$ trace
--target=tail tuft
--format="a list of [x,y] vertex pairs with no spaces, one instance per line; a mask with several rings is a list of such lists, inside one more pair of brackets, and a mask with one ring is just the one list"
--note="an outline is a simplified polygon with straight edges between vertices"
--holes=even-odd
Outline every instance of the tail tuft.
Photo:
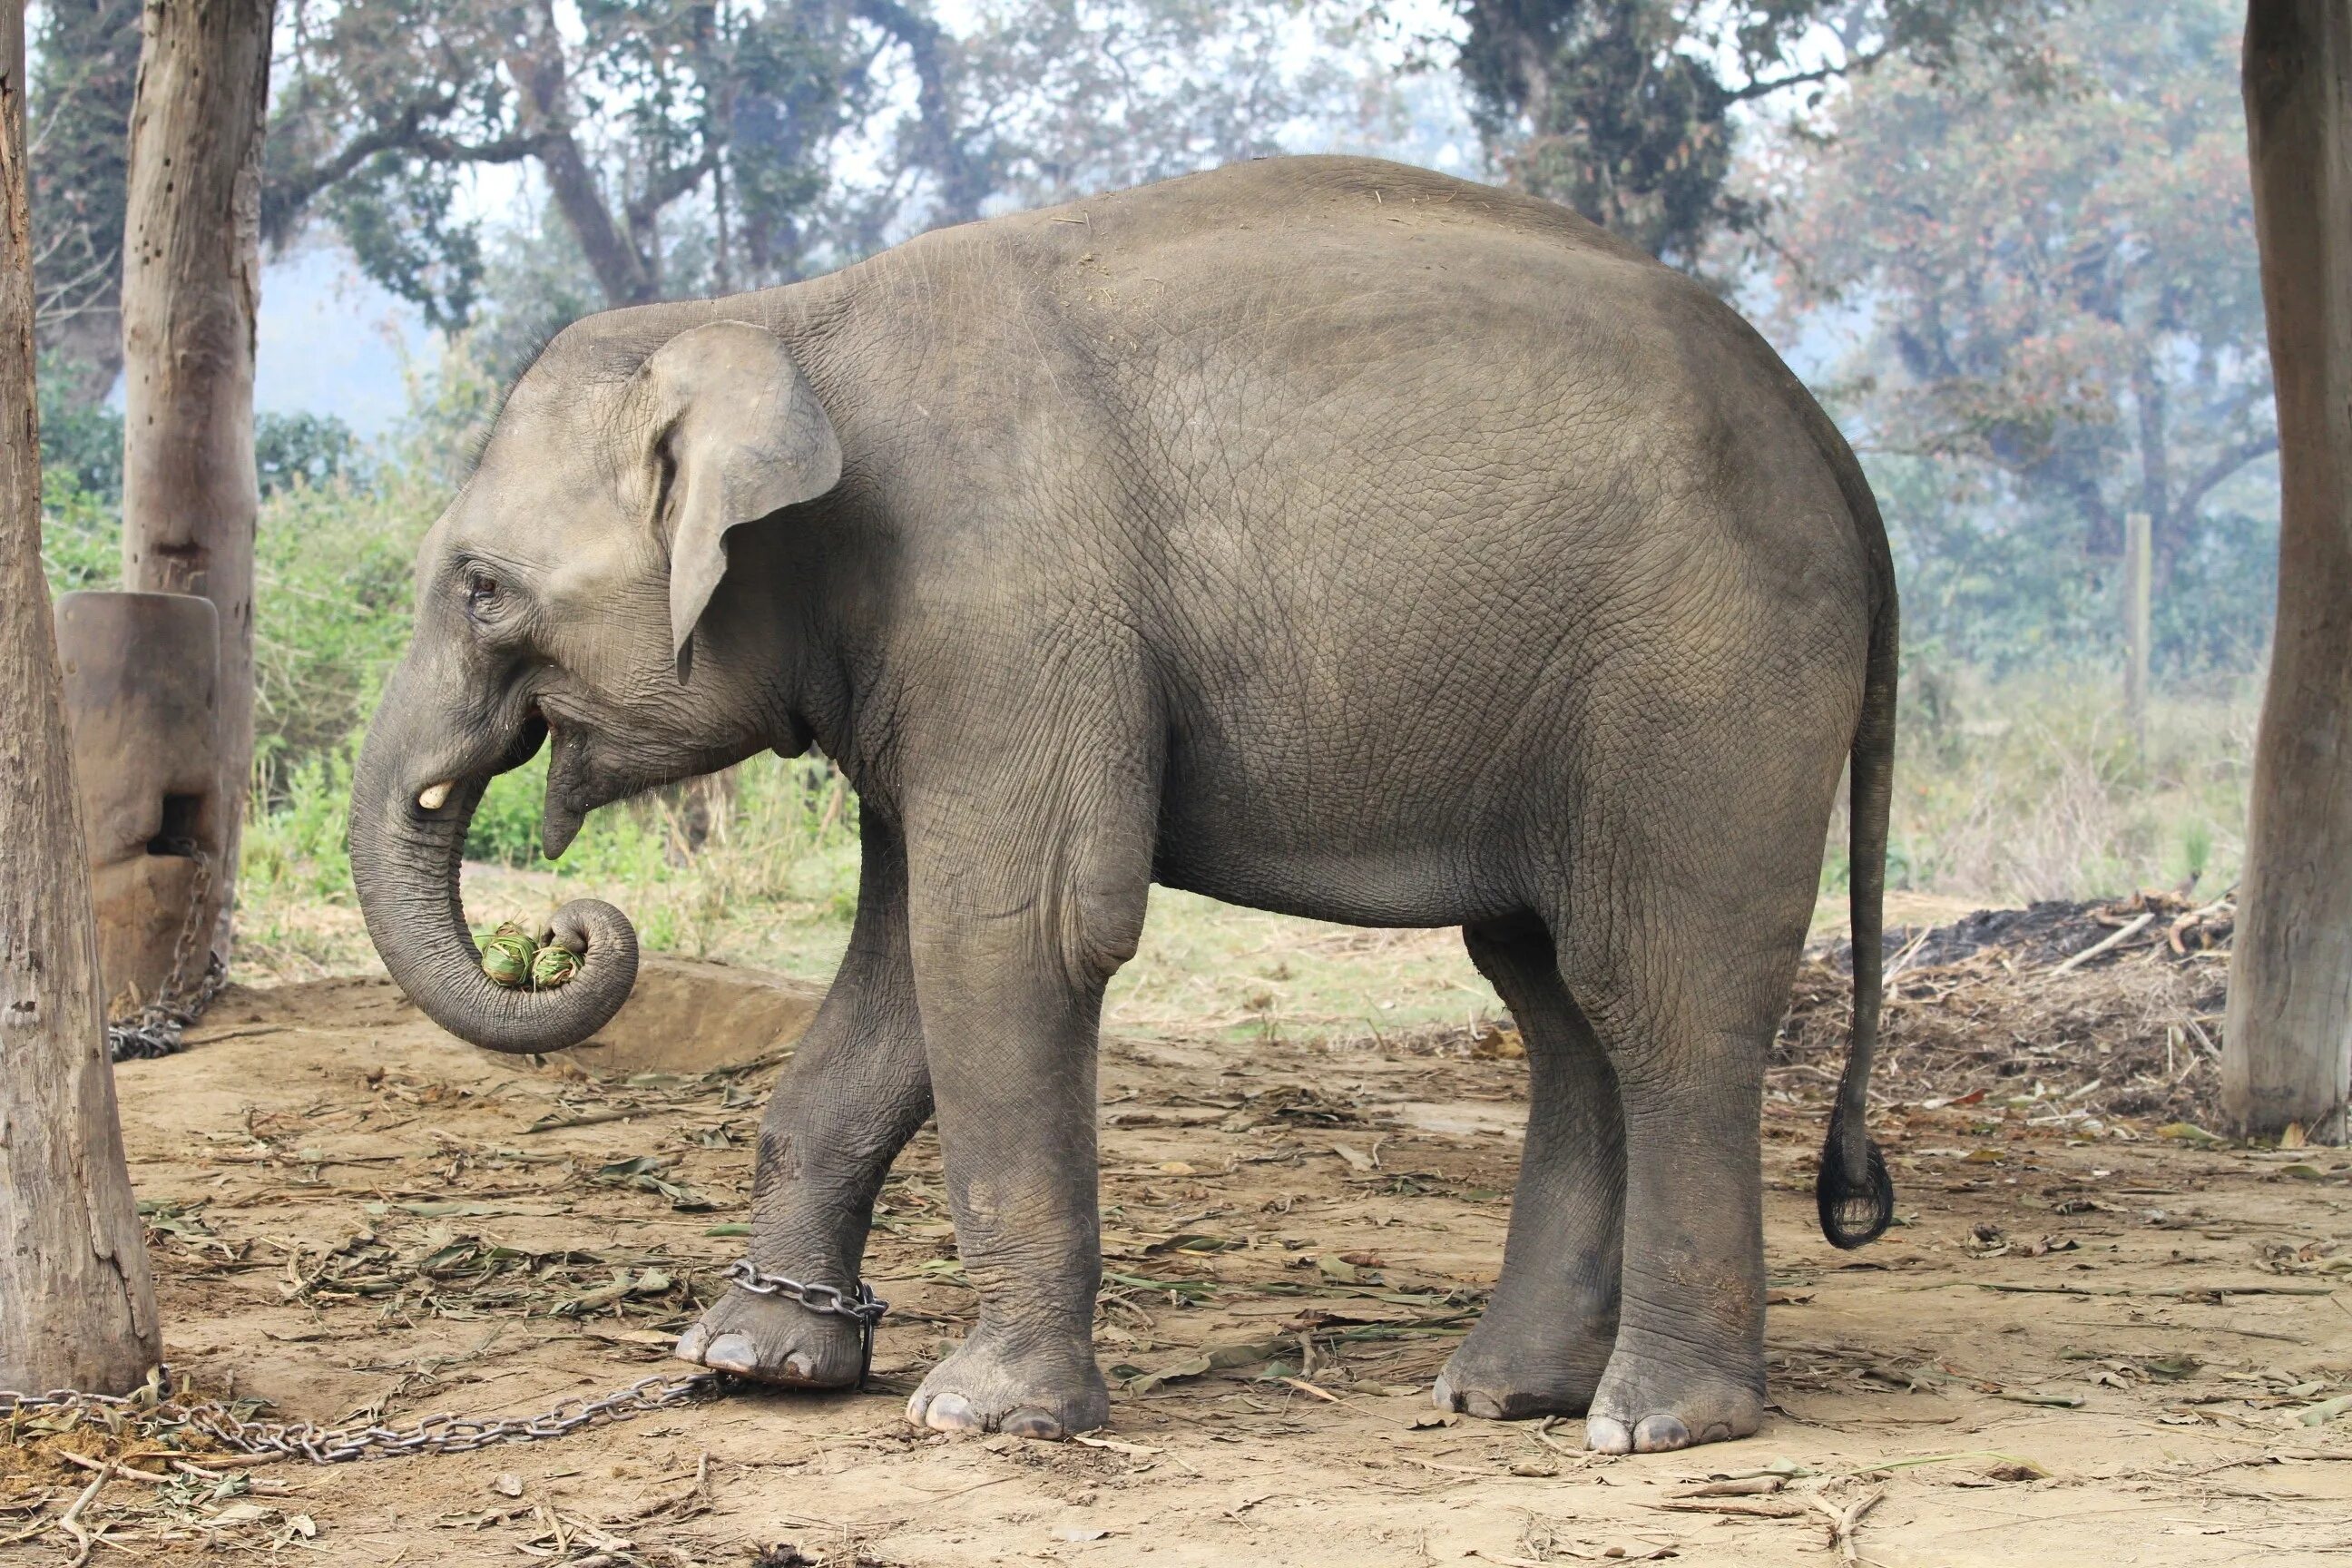
[[1817,1209],[1823,1237],[1835,1247],[1849,1251],[1876,1239],[1889,1226],[1894,1218],[1895,1191],[1882,1152],[1874,1141],[1863,1140],[1863,1169],[1856,1170],[1847,1151],[1841,1114],[1834,1117],[1822,1154],[1816,1186]]

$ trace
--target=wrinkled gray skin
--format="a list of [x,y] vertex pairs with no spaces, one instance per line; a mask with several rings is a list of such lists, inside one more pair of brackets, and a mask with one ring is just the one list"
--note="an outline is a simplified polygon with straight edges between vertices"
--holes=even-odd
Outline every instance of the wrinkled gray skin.
[[[1859,1027],[1843,1103],[1857,1109],[1876,1006],[1879,905],[1896,608],[1882,527],[1849,450],[1764,342],[1706,291],[1557,207],[1391,164],[1322,158],[1263,161],[1087,203],[934,233],[833,276],[745,297],[609,311],[565,331],[513,388],[478,467],[422,547],[416,635],[371,729],[353,792],[352,862],[371,932],[398,983],[454,1034],[502,1051],[557,1048],[589,1036],[625,996],[635,958],[627,921],[604,904],[568,907],[554,931],[585,957],[579,981],[536,995],[482,981],[454,890],[464,827],[485,781],[552,739],[544,847],[558,855],[589,808],[756,753],[821,746],[859,790],[866,842],[851,949],[762,1123],[749,1256],[762,1269],[845,1285],[857,1277],[872,1203],[892,1156],[936,1109],[961,1255],[982,1300],[977,1329],[913,1395],[909,1419],[937,1428],[1061,1436],[1102,1425],[1108,1403],[1089,1343],[1098,1272],[1095,1047],[1104,984],[1135,950],[1152,881],[1267,910],[1373,926],[1455,926],[1525,1031],[1532,1078],[1529,1131],[1499,1289],[1436,1387],[1440,1405],[1493,1417],[1587,1412],[1594,1448],[1658,1450],[1756,1431],[1764,1397],[1759,1122],[1762,1068],[1807,928],[1832,801],[1853,752]],[[776,1384],[838,1388],[857,1375],[857,1337],[845,1321],[736,1290],[687,1332],[679,1356]],[[1843,1243],[1874,1229],[1860,1117],[1849,1116],[1825,1152],[1825,1222]]]

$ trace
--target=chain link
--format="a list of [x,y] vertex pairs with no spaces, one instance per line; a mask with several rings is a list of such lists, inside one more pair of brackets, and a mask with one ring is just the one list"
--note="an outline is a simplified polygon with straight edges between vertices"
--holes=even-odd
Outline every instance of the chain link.
[[[724,1389],[729,1376],[713,1371],[646,1378],[604,1397],[568,1396],[534,1416],[470,1418],[440,1412],[395,1427],[374,1424],[331,1428],[313,1422],[254,1421],[241,1416],[221,1401],[187,1402],[168,1397],[169,1368],[158,1367],[144,1388],[123,1396],[58,1390],[37,1394],[0,1389],[0,1423],[12,1431],[22,1418],[47,1414],[120,1413],[143,1427],[190,1431],[242,1454],[300,1458],[318,1465],[345,1462],[375,1454],[465,1453],[499,1444],[554,1438],[595,1423],[623,1420]],[[812,1311],[851,1319],[859,1326],[861,1347],[860,1386],[870,1370],[877,1325],[889,1308],[862,1280],[849,1291],[761,1271],[747,1260],[738,1260],[726,1271],[729,1283],[755,1294],[790,1298]]]
[[182,993],[214,877],[214,858],[190,840],[175,840],[169,847],[195,858],[197,868],[189,904],[175,946],[173,965],[160,994],[130,1019],[107,1026],[110,1060],[152,1059],[178,1052],[184,1029],[194,1024],[226,984],[226,964],[207,942],[205,972],[192,991]]
[[246,1455],[298,1458],[315,1464],[341,1463],[376,1454],[465,1453],[503,1443],[553,1438],[598,1422],[616,1421],[667,1407],[719,1387],[722,1375],[707,1371],[676,1377],[651,1376],[603,1398],[566,1397],[538,1416],[464,1418],[443,1412],[398,1426],[377,1425],[331,1427],[313,1423],[246,1420],[221,1401],[183,1402],[163,1396],[169,1373],[160,1368],[144,1389],[125,1396],[58,1391],[38,1394],[0,1390],[0,1419],[12,1427],[22,1417],[47,1413],[121,1412],[143,1427],[184,1429]]
[[856,1384],[863,1386],[870,1371],[877,1329],[889,1304],[875,1296],[869,1285],[860,1279],[848,1292],[832,1285],[803,1283],[785,1276],[760,1270],[747,1259],[739,1259],[726,1271],[729,1283],[753,1294],[785,1297],[814,1312],[850,1318],[859,1325],[862,1361]]

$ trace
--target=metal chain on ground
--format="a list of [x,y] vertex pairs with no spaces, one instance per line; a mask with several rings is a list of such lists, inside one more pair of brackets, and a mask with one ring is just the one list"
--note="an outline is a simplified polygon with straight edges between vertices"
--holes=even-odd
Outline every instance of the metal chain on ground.
[[194,1024],[226,984],[226,964],[207,942],[205,973],[191,992],[182,989],[196,945],[197,931],[208,899],[214,874],[214,858],[190,840],[177,840],[167,847],[194,858],[198,865],[188,908],[175,944],[173,965],[160,994],[130,1019],[107,1026],[107,1038],[110,1060],[150,1059],[173,1054],[181,1048],[184,1030]]
[[652,1376],[602,1398],[566,1397],[538,1416],[466,1418],[438,1413],[396,1427],[377,1425],[330,1427],[313,1423],[246,1420],[221,1401],[181,1402],[163,1396],[169,1373],[161,1368],[144,1390],[123,1396],[62,1391],[38,1394],[0,1390],[0,1422],[11,1426],[23,1416],[47,1413],[120,1412],[142,1426],[194,1432],[240,1454],[302,1458],[317,1465],[346,1462],[376,1454],[464,1453],[496,1445],[555,1437],[599,1422],[616,1421],[675,1405],[719,1385],[722,1374],[706,1371],[676,1377]]
[[888,1310],[888,1303],[877,1298],[866,1281],[856,1281],[850,1293],[831,1285],[803,1283],[784,1276],[762,1271],[745,1258],[730,1265],[726,1278],[732,1286],[757,1295],[784,1297],[814,1312],[850,1318],[858,1323],[860,1332],[861,1360],[857,1384],[862,1386],[870,1372],[877,1325]]
[[[251,1421],[221,1401],[188,1402],[168,1398],[169,1368],[158,1367],[144,1388],[128,1395],[110,1395],[60,1390],[41,1394],[0,1389],[0,1427],[13,1428],[23,1416],[89,1412],[119,1413],[145,1428],[194,1432],[240,1454],[302,1458],[315,1464],[341,1463],[375,1454],[464,1453],[499,1444],[553,1438],[595,1423],[623,1420],[725,1388],[729,1376],[713,1371],[646,1378],[604,1397],[568,1396],[536,1416],[470,1418],[440,1412],[396,1427],[374,1424],[331,1428],[314,1422]],[[851,1319],[859,1325],[861,1346],[860,1385],[870,1369],[876,1326],[889,1308],[862,1280],[849,1291],[763,1272],[740,1259],[726,1272],[729,1282],[755,1294],[786,1297],[816,1312]]]

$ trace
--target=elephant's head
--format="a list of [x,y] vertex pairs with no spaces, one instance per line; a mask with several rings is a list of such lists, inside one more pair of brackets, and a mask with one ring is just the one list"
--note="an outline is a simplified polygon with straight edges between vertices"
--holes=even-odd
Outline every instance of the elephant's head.
[[780,339],[756,325],[719,321],[651,339],[625,316],[588,321],[558,337],[517,384],[497,419],[477,468],[421,546],[414,640],[388,684],[360,754],[349,824],[352,869],[370,935],[394,980],[440,1026],[475,1044],[510,1053],[559,1049],[590,1037],[626,1000],[636,970],[635,932],[621,911],[595,900],[569,903],[552,920],[552,938],[583,956],[577,977],[551,991],[504,990],[483,974],[458,895],[459,863],[470,819],[488,780],[551,745],[542,831],[545,855],[561,856],[588,810],[659,784],[726,766],[778,742],[794,721],[778,707],[774,626],[744,595],[713,596],[727,571],[727,531],[829,491],[839,478],[842,453],[833,426]]

